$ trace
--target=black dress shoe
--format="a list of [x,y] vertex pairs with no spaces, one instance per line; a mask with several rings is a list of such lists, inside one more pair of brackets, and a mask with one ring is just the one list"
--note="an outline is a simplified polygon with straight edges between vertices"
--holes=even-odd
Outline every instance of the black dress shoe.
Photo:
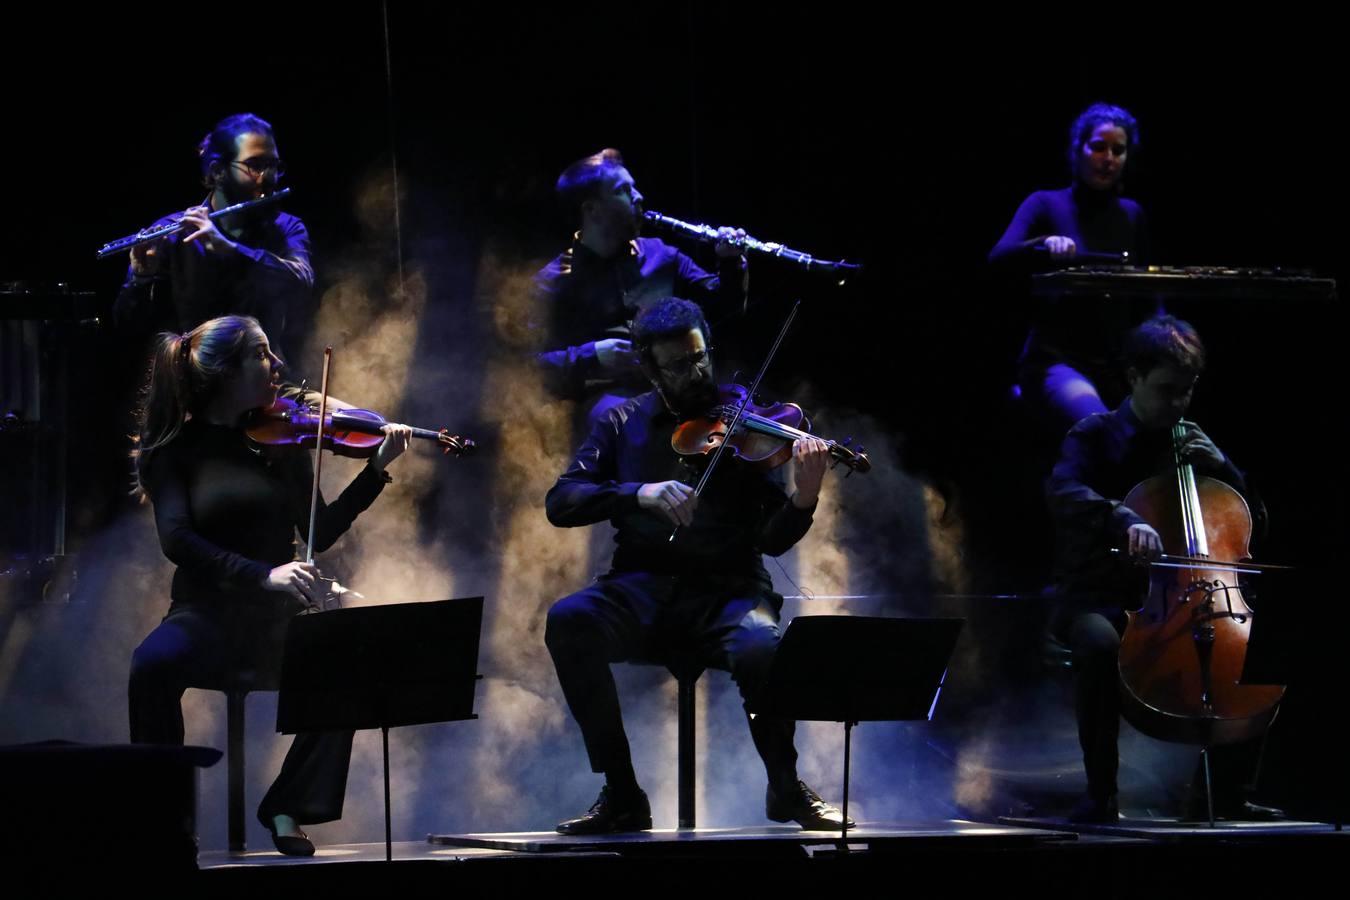
[[[1226,802],[1216,802],[1214,813],[1216,819],[1245,822],[1280,821],[1286,818],[1284,811],[1278,808],[1259,805],[1250,801],[1238,802],[1230,800]],[[1208,805],[1202,797],[1189,799],[1183,817],[1187,821],[1203,822],[1209,819]]]
[[[793,787],[779,794],[770,783],[766,793],[766,817],[775,822],[796,821],[804,830],[840,831],[843,826],[843,814],[838,808],[826,802],[800,779]],[[855,827],[856,823],[850,818],[847,824],[848,829]]]
[[1078,824],[1108,824],[1118,822],[1119,818],[1118,801],[1116,795],[1112,795],[1104,800],[1086,796],[1071,810],[1067,817],[1067,821]]
[[1287,818],[1286,814],[1282,809],[1275,807],[1260,805],[1250,801],[1245,801],[1240,810],[1234,817],[1244,821],[1281,821]]
[[648,830],[652,828],[652,822],[649,801],[644,791],[638,789],[635,794],[621,796],[613,793],[607,784],[601,791],[596,801],[586,814],[560,823],[556,827],[556,832],[567,835],[587,835],[606,834]]

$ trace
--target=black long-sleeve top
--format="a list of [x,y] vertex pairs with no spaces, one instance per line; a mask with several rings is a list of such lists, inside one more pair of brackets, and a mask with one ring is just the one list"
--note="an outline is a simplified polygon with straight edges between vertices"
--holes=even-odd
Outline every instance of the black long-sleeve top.
[[[1077,185],[1059,190],[1034,192],[1022,202],[1004,234],[989,253],[989,263],[1016,276],[1084,263],[1074,257],[1056,261],[1045,251],[1036,249],[1048,236],[1059,235],[1073,239],[1079,251],[1128,253],[1131,266],[1147,264],[1150,254],[1148,230],[1143,208],[1134,201],[1111,192],[1103,192]],[[1110,369],[1120,337],[1135,323],[1128,303],[1100,298],[1070,298],[1041,308],[1024,348],[1023,361],[1036,364],[1066,361],[1081,368]]]
[[[1134,414],[1128,399],[1115,411],[1087,416],[1069,430],[1047,486],[1047,498],[1054,521],[1056,534],[1055,580],[1060,591],[1070,596],[1105,602],[1120,601],[1122,578],[1131,566],[1121,554],[1111,554],[1110,548],[1126,549],[1128,528],[1146,521],[1123,503],[1130,490],[1142,480],[1174,469],[1170,429],[1145,429]],[[1216,477],[1247,497],[1248,489],[1244,474],[1225,455],[1224,464],[1217,467],[1200,462],[1193,464],[1197,475]]]
[[560,396],[579,398],[590,388],[619,384],[629,388],[642,386],[641,374],[634,371],[629,379],[618,381],[600,369],[594,344],[600,339],[629,337],[630,324],[638,311],[668,296],[694,300],[712,316],[741,310],[745,302],[743,258],[720,258],[718,274],[709,274],[686,255],[656,238],[638,238],[612,258],[602,258],[575,238],[572,245],[537,274],[533,285],[543,307],[545,349],[537,355],[552,390]]
[[640,508],[636,491],[644,484],[675,480],[697,484],[697,472],[674,452],[670,442],[677,420],[654,391],[632,398],[598,420],[572,462],[546,495],[546,509],[550,522],[561,527],[584,526],[609,519],[617,529],[613,569],[663,574],[749,576],[770,584],[761,554],[782,555],[810,529],[814,509],[799,509],[786,497],[780,469],[762,472],[724,458],[700,498],[692,525],[681,528],[674,542],[668,540],[673,527],[663,515]]
[[[146,335],[162,331],[182,333],[212,318],[227,315],[244,315],[256,318],[268,336],[274,351],[285,360],[287,351],[294,352],[310,306],[314,277],[310,256],[310,239],[303,221],[282,211],[251,219],[235,242],[238,250],[223,256],[209,253],[199,240],[184,244],[182,231],[163,239],[161,271],[155,276],[139,277],[130,271],[114,305],[114,318],[119,328]],[[164,217],[155,226],[169,222],[173,217]]]
[[1144,212],[1137,202],[1110,192],[1102,192],[1076,185],[1065,189],[1033,192],[1022,202],[1005,232],[988,255],[991,264],[1021,263],[1030,271],[1046,270],[1067,264],[1074,264],[1074,260],[1052,261],[1049,254],[1035,249],[1049,236],[1060,235],[1072,238],[1080,251],[1129,253],[1131,265],[1145,264],[1150,249]]
[[[148,463],[145,480],[153,505],[162,552],[177,565],[170,591],[174,604],[230,602],[267,595],[261,584],[271,569],[296,559],[296,529],[307,535],[313,472],[310,451],[290,448],[260,452],[251,446],[241,429],[189,420],[174,440],[155,451]],[[381,492],[385,481],[379,472],[367,465],[332,504],[319,501],[314,550],[318,553],[330,547]]]

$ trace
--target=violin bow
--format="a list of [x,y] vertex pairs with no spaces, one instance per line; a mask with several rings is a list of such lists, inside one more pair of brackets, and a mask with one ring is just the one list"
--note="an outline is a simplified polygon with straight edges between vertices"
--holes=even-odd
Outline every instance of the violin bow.
[[331,345],[325,348],[324,352],[319,409],[317,419],[317,428],[313,467],[314,472],[306,553],[306,563],[313,563],[318,499],[319,495],[322,459],[322,440],[324,432],[331,360],[333,351]]
[[[799,298],[794,304],[788,315],[752,384],[742,399],[727,429],[726,438],[718,445],[694,490],[694,497],[700,497],[725,450],[730,437],[741,420],[746,406],[757,392],[762,380],[781,345],[798,311],[801,302]],[[678,524],[672,531],[668,542],[674,541],[681,528]]]
[[[1202,557],[1168,554],[1163,554],[1156,560],[1149,560],[1148,565],[1152,567],[1182,569],[1205,569],[1223,571],[1231,571],[1243,574],[1259,574],[1263,572],[1293,571],[1295,567],[1286,565],[1245,561],[1227,562],[1217,561]],[[1109,548],[1109,552],[1118,556],[1124,556],[1126,552],[1118,548]]]

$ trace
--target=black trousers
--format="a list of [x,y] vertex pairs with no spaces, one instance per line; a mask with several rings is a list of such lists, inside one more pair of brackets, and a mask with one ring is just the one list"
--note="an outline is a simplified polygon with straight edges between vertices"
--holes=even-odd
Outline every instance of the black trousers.
[[[130,739],[137,743],[183,744],[185,731],[180,698],[187,687],[225,687],[237,672],[253,672],[255,684],[275,684],[279,673],[287,624],[299,609],[299,602],[278,594],[274,603],[176,605],[133,653],[129,687]],[[258,818],[266,827],[277,813],[293,816],[300,824],[316,824],[341,818],[353,736],[349,731],[296,735],[279,774],[259,805]]]
[[[1052,633],[1073,652],[1075,712],[1090,796],[1100,803],[1116,795],[1119,758],[1118,742],[1122,709],[1118,668],[1119,647],[1126,622],[1123,610],[1110,608],[1094,610],[1059,609],[1052,622]],[[1210,750],[1212,791],[1217,815],[1240,815],[1260,755],[1262,737],[1238,744],[1216,746]],[[1205,785],[1203,763],[1198,760],[1185,813],[1199,817],[1205,812]]]
[[1088,784],[1088,793],[1095,800],[1103,803],[1116,795],[1119,758],[1118,742],[1122,707],[1119,690],[1118,661],[1120,642],[1125,623],[1124,612],[1115,609],[1079,610],[1065,608],[1057,611],[1052,622],[1052,634],[1072,651],[1076,719]]
[[[765,684],[779,637],[779,597],[753,578],[687,577],[611,572],[583,590],[557,601],[549,611],[545,636],[567,703],[582,733],[593,771],[610,774],[632,772],[630,752],[610,663],[622,661],[666,662],[684,660],[730,672],[747,704],[753,702]],[[796,782],[795,722],[747,713],[752,738],[772,784],[788,787]]]

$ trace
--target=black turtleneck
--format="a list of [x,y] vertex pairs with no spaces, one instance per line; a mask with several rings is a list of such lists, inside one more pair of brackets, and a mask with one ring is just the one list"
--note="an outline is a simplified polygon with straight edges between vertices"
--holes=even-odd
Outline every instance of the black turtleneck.
[[[1010,275],[1024,275],[1082,263],[1071,258],[1054,261],[1046,251],[1037,249],[1049,235],[1070,237],[1081,251],[1128,253],[1131,265],[1146,265],[1150,253],[1145,216],[1139,204],[1112,192],[1103,192],[1077,185],[1059,190],[1034,192],[1022,202],[1004,234],[989,254],[989,262]],[[1023,352],[1023,364],[1042,366],[1064,361],[1097,378],[1111,371],[1120,337],[1133,325],[1157,310],[1135,310],[1125,301],[1075,297],[1044,304],[1039,311]]]
[[[271,569],[296,559],[296,529],[307,532],[313,473],[310,452],[293,447],[258,451],[240,429],[193,420],[186,423],[179,435],[150,458],[145,481],[153,503],[160,544],[166,556],[177,565],[172,586],[173,604],[225,601],[283,595],[262,590],[261,583]],[[320,499],[314,551],[326,550],[376,498],[386,483],[379,472],[367,465],[331,505]]]

